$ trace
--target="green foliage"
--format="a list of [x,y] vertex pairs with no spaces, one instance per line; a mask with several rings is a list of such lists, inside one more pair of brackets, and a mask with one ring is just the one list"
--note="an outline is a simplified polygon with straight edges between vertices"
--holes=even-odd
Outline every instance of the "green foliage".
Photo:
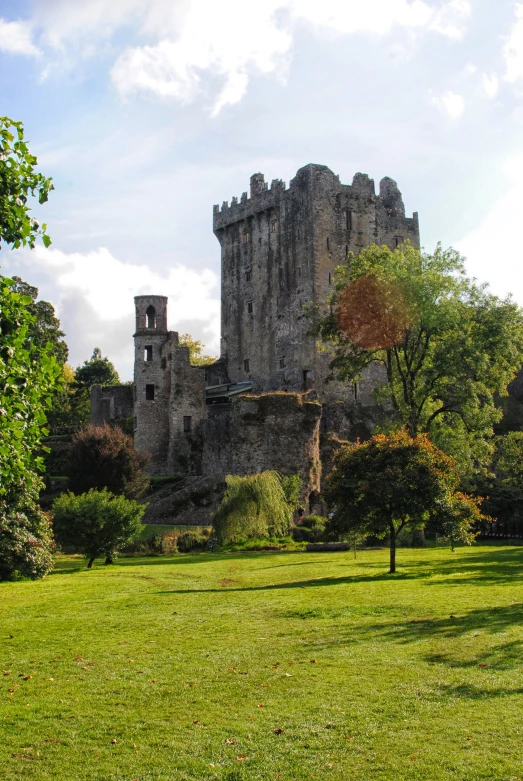
[[308,516],[304,516],[302,522],[292,528],[292,539],[298,542],[319,542],[324,541],[325,530],[327,519],[321,516],[313,515]]
[[7,502],[0,498],[0,581],[20,577],[35,579],[41,578],[51,571],[53,566],[52,555],[53,539],[49,519],[40,509],[34,500],[26,493],[18,503]]
[[48,200],[49,193],[53,188],[52,181],[36,171],[37,158],[31,154],[24,138],[23,124],[4,116],[0,118],[0,240],[15,248],[27,245],[33,249],[38,235],[47,248],[51,243],[44,224],[40,227],[39,223],[30,216],[29,197],[35,197],[41,205]]
[[179,553],[187,553],[198,550],[204,550],[207,548],[208,536],[204,531],[187,531],[180,533],[177,537],[176,543]]
[[130,541],[142,530],[142,518],[145,511],[145,506],[122,496],[116,496],[106,490],[99,491],[92,489],[86,493],[75,495],[69,492],[60,496],[53,504],[53,527],[56,540],[60,545],[74,548],[89,558],[89,568],[97,557],[104,556],[110,559],[116,550]]
[[477,463],[488,464],[492,454],[493,427],[502,415],[495,402],[497,395],[504,396],[508,385],[523,361],[523,320],[520,308],[510,299],[500,300],[465,276],[463,257],[453,250],[444,250],[439,246],[433,255],[422,253],[405,244],[392,251],[387,247],[370,246],[357,255],[349,254],[346,264],[338,268],[329,315],[316,318],[313,330],[334,353],[331,367],[339,379],[356,382],[367,366],[377,361],[384,369],[384,384],[377,394],[377,400],[389,402],[395,420],[414,436],[423,431],[442,449],[455,457],[462,471],[470,470]]
[[42,435],[46,434],[46,413],[51,405],[60,369],[49,343],[44,346],[36,344],[30,337],[36,319],[29,308],[32,301],[29,297],[13,291],[14,282],[1,276],[0,281],[0,493],[13,507],[18,502],[17,498],[28,492],[28,486],[40,486],[36,472],[43,467],[42,457],[38,456]]
[[180,346],[184,346],[189,348],[190,363],[194,366],[200,366],[209,365],[215,363],[217,359],[215,357],[203,354],[204,346],[201,341],[194,339],[189,333],[185,333],[179,336],[179,342]]
[[388,535],[390,542],[390,573],[395,572],[396,537],[403,528],[422,529],[430,519],[436,528],[455,541],[470,542],[474,538],[470,527],[482,519],[477,500],[458,491],[459,475],[454,461],[433,445],[425,434],[412,438],[404,429],[387,435],[379,433],[367,442],[346,447],[335,456],[333,472],[327,478],[326,499],[335,511],[329,527],[341,534],[352,532],[383,538]]
[[301,479],[299,474],[295,474],[290,476],[282,476],[281,480],[283,491],[287,502],[292,508],[297,507],[299,502],[301,489]]
[[74,435],[70,447],[66,469],[70,490],[75,493],[83,493],[91,489],[106,489],[115,494],[122,494],[130,498],[138,498],[144,495],[149,485],[149,478],[144,470],[148,462],[146,457],[137,453],[132,438],[119,428],[105,424],[101,427],[89,426]]
[[[280,537],[288,534],[292,519],[293,508],[288,502],[283,485],[283,479],[276,471],[268,471],[243,477],[230,475],[226,477],[227,490],[213,518],[213,525],[220,544],[234,543],[253,538]],[[286,485],[292,486],[293,482]]]

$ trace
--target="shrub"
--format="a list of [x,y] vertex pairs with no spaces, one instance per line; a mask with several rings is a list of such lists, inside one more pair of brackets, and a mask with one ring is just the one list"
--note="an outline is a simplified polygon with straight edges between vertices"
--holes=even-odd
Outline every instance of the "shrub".
[[117,548],[131,541],[142,529],[142,518],[146,507],[122,496],[115,496],[106,490],[98,491],[92,489],[88,492],[77,496],[71,493],[61,495],[53,504],[53,523],[56,540],[59,544],[72,547],[79,552],[84,553],[89,559],[88,568],[92,567],[95,557],[106,556],[106,563],[110,563]]
[[207,546],[207,539],[200,533],[190,531],[186,531],[178,535],[177,542],[177,547],[180,553],[187,553],[196,550],[204,550]]
[[132,500],[144,495],[149,485],[149,478],[144,470],[148,459],[136,452],[132,438],[119,429],[106,424],[101,427],[89,426],[77,433],[72,439],[67,466],[66,473],[69,478],[69,487],[72,492],[78,494],[94,489],[100,490],[105,489],[114,494],[122,494]]
[[32,579],[41,578],[51,571],[53,565],[51,552],[52,546],[52,533],[49,518],[36,507],[15,509],[0,501],[0,581],[10,579],[14,577],[26,577]]
[[320,542],[324,540],[325,531],[325,527],[327,519],[321,516],[314,515],[304,516],[302,523],[292,528],[292,537],[294,541],[301,542]]

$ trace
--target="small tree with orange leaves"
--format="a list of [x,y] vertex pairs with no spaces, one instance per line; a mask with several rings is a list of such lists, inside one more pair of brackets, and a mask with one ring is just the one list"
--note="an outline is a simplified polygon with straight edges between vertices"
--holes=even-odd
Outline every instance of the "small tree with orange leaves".
[[396,572],[396,538],[404,527],[423,528],[429,520],[454,543],[459,541],[470,544],[474,538],[473,526],[483,519],[478,500],[458,491],[459,477],[455,462],[432,444],[426,435],[411,436],[403,429],[388,435],[378,433],[368,441],[343,448],[335,457],[333,470],[327,479],[326,499],[335,512],[330,524],[330,530],[339,534],[358,533],[384,538],[388,535],[390,543],[390,574]]

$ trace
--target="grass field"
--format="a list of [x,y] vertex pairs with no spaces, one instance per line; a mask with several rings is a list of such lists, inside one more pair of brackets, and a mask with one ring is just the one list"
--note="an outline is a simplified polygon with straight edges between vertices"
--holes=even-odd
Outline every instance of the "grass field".
[[0,781],[111,781],[304,779],[366,781],[512,780],[523,778],[523,548],[477,546],[452,553],[445,549],[398,551],[398,576],[386,576],[388,550],[353,553],[244,553],[121,560],[113,567],[98,565],[88,572],[82,559],[59,558],[55,573],[43,581],[0,584]]

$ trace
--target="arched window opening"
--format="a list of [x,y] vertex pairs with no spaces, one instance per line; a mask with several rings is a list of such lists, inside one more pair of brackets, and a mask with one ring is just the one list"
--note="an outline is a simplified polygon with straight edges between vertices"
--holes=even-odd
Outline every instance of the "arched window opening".
[[146,311],[146,327],[150,329],[156,328],[156,314],[155,309],[151,304]]

